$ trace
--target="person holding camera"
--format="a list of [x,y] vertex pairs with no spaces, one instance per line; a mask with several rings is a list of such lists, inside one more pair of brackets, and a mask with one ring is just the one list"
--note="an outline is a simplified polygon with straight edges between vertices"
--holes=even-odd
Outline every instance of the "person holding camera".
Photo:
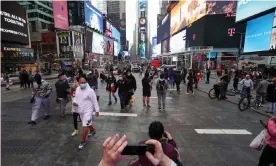
[[[117,133],[113,138],[109,137],[104,141],[103,146],[103,156],[98,166],[115,166],[121,161],[125,159],[130,156],[125,156],[121,154],[128,143],[127,140],[127,136],[124,135],[121,139]],[[147,152],[145,154],[146,158],[150,161],[152,165],[157,166],[177,166],[177,164],[168,157],[163,151],[162,146],[160,142],[156,140],[151,139],[145,142],[148,145],[153,145],[154,147],[154,154]]]
[[[150,124],[148,134],[150,138],[150,139],[154,140],[159,141],[162,147],[162,149],[165,155],[169,157],[172,160],[179,165],[181,165],[179,158],[180,157],[178,152],[176,143],[175,142],[169,132],[165,131],[162,123],[158,121],[155,121]],[[148,166],[155,165],[146,157],[148,156],[138,155],[139,158],[132,161],[127,165],[129,166]],[[143,141],[138,144],[148,144],[144,141]]]

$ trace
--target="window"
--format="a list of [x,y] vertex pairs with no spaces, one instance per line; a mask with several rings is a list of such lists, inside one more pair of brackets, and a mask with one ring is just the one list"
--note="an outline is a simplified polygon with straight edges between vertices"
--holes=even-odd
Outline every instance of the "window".
[[41,22],[41,25],[42,29],[46,29],[47,28],[47,24],[43,22]]
[[32,32],[36,32],[36,23],[34,22],[31,23],[32,31]]

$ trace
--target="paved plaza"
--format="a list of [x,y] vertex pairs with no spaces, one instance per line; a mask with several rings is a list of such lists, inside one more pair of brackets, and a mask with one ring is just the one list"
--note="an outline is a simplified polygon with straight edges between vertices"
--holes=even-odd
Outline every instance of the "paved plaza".
[[[240,112],[236,104],[226,101],[219,101],[210,99],[206,93],[196,90],[194,95],[186,95],[186,86],[181,84],[182,91],[179,95],[174,91],[168,93],[167,106],[166,112],[159,112],[157,108],[157,102],[155,84],[152,93],[151,106],[150,110],[142,107],[142,97],[141,78],[136,75],[138,88],[135,94],[136,99],[132,107],[125,112],[120,112],[120,108],[119,103],[108,106],[108,95],[105,89],[105,84],[100,83],[99,88],[100,96],[100,111],[105,113],[92,121],[95,125],[97,134],[92,137],[88,138],[85,148],[81,151],[77,150],[81,138],[80,134],[75,137],[70,136],[73,131],[73,121],[70,110],[70,102],[67,106],[67,112],[68,116],[64,119],[59,118],[58,113],[57,105],[55,101],[56,95],[54,90],[51,97],[52,105],[51,118],[46,121],[40,118],[37,125],[33,126],[26,124],[30,119],[32,105],[29,102],[31,93],[30,89],[24,90],[20,90],[18,85],[12,86],[10,91],[5,91],[2,87],[1,100],[1,150],[2,166],[96,166],[102,158],[102,143],[108,137],[117,133],[121,135],[127,134],[129,144],[136,144],[141,141],[148,139],[147,133],[149,124],[153,121],[161,121],[164,125],[166,130],[171,133],[178,146],[182,162],[184,166],[252,166],[257,165],[260,153],[250,148],[249,145],[255,136],[263,129],[258,120],[266,121],[268,117],[251,110]],[[223,130],[228,129],[243,130],[248,132],[249,134],[234,132],[226,132],[222,134],[200,134],[194,129],[216,129]],[[124,166],[132,159],[137,156],[134,156],[118,164]],[[55,80],[49,80],[53,88]],[[43,111],[41,108],[41,117],[43,117]],[[79,130],[82,126],[79,122]],[[203,85],[198,86],[203,89]]]

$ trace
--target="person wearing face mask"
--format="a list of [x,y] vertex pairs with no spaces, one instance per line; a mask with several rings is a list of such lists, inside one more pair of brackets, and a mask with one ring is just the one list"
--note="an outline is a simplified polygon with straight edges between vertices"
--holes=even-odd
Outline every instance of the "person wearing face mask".
[[31,121],[28,122],[28,124],[36,125],[36,121],[38,118],[40,106],[43,105],[45,110],[45,115],[44,120],[46,120],[50,118],[49,111],[50,113],[50,95],[52,91],[52,89],[49,83],[42,79],[40,75],[37,75],[35,80],[32,94],[32,98],[31,103],[33,103],[32,112]]
[[117,99],[115,95],[115,91],[116,79],[113,74],[113,72],[109,72],[108,77],[106,81],[107,82],[106,86],[106,90],[109,94],[109,101],[108,105],[111,105],[112,103],[111,98],[111,94],[114,98],[115,102],[115,104],[117,103]]
[[250,78],[250,74],[249,76],[248,73],[244,79],[240,81],[241,86],[242,84],[242,89],[240,98],[247,97],[251,96],[250,95],[251,89],[253,89],[253,82]]
[[56,82],[55,86],[57,95],[57,99],[56,100],[58,104],[59,102],[59,105],[60,117],[64,118],[65,116],[65,111],[66,103],[67,105],[69,98],[68,100],[68,96],[70,93],[70,87],[67,80],[66,79],[64,74],[62,73],[58,75],[59,80]]
[[77,109],[77,113],[79,113],[83,128],[82,133],[82,140],[78,148],[80,150],[82,150],[83,149],[86,142],[87,135],[88,136],[93,136],[91,135],[95,134],[95,129],[92,125],[92,113],[95,112],[95,114],[98,118],[99,114],[99,107],[96,95],[93,89],[89,86],[85,77],[81,77],[79,80],[79,86],[76,90],[75,98],[75,102],[73,102],[73,104]]

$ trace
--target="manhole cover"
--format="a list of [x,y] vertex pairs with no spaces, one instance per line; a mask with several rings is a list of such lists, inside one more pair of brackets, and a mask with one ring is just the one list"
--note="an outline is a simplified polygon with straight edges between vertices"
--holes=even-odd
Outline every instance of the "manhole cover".
[[42,146],[44,141],[42,140],[31,139],[27,140],[22,140],[22,139],[20,140],[2,140],[1,145],[1,150],[2,154],[0,155],[4,156],[10,154],[33,154]]

